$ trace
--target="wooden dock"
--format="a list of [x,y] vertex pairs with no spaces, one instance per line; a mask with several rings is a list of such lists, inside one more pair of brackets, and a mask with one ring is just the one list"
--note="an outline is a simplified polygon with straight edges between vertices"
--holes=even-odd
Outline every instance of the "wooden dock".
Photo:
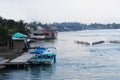
[[28,61],[30,59],[35,55],[33,54],[28,53],[30,52],[26,52],[24,53],[20,56],[8,62],[6,62],[0,63],[0,66],[4,66],[9,67],[13,66],[16,67],[22,67],[20,66],[24,67],[28,67],[29,64]]
[[27,52],[24,52],[26,53],[22,53],[24,54],[20,56],[19,57],[14,59],[9,62],[11,63],[22,63],[26,62],[31,58],[34,56],[34,55]]

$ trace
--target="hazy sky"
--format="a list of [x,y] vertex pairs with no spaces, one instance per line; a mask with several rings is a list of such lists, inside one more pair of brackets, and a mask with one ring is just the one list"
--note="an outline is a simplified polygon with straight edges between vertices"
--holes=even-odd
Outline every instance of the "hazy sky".
[[92,23],[96,22],[101,23],[114,23],[112,22],[120,23],[120,0],[0,0],[0,16],[1,16],[8,19],[20,20],[20,19],[24,20],[28,22],[33,21],[39,21],[43,23],[61,22],[75,22],[88,23]]

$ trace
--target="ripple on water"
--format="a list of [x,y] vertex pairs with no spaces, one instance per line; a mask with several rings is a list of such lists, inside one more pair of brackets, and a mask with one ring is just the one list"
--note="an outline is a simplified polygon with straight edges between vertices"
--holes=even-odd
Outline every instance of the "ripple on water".
[[[119,80],[120,78],[120,44],[106,43],[105,43],[98,45],[93,45],[87,46],[81,45],[74,43],[74,40],[83,40],[87,39],[89,40],[97,38],[96,39],[96,40],[102,38],[100,37],[107,39],[113,37],[116,39],[120,39],[120,38],[118,35],[120,32],[119,30],[103,30],[105,31],[99,30],[95,30],[93,31],[89,31],[71,32],[59,33],[58,40],[46,41],[39,41],[35,43],[31,44],[33,45],[37,45],[37,46],[41,45],[48,46],[55,46],[57,51],[57,63],[54,64],[50,66],[38,66],[30,67],[28,71],[27,71],[23,69],[15,69],[0,71],[0,80]],[[116,35],[118,36],[115,36]]]

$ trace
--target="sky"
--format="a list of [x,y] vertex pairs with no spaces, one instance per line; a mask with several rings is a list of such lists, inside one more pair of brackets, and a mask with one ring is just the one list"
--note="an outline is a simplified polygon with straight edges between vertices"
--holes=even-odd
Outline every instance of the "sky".
[[21,19],[27,22],[36,21],[43,23],[64,22],[73,22],[88,23],[86,24],[92,23],[96,23],[94,22],[101,23],[105,23],[103,24],[110,23],[120,23],[120,0],[0,0],[0,16],[2,16],[4,18],[17,20],[21,20]]

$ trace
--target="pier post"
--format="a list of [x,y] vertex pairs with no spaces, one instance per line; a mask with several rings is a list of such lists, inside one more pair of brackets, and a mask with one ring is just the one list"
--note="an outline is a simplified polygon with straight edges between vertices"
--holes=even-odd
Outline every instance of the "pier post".
[[19,68],[19,64],[17,64],[17,68]]
[[28,70],[29,66],[29,64],[27,63],[24,64],[24,69]]
[[54,63],[56,63],[56,56],[54,56]]

